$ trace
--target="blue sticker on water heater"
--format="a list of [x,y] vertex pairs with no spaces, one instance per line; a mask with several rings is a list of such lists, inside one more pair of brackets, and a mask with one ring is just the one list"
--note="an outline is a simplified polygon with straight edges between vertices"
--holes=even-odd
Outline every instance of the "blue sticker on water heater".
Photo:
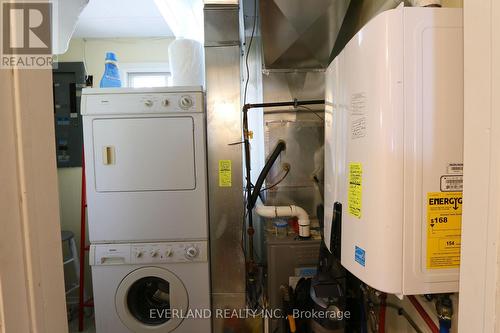
[[359,263],[360,265],[364,267],[365,265],[365,260],[366,256],[365,254],[365,250],[357,246],[355,246],[355,261]]

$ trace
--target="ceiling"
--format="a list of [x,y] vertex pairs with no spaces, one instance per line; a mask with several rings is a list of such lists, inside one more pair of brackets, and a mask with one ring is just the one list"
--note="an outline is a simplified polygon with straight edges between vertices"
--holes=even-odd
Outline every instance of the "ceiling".
[[125,37],[174,37],[173,33],[155,4],[154,0],[91,0],[79,18],[73,37],[80,38],[102,38]]

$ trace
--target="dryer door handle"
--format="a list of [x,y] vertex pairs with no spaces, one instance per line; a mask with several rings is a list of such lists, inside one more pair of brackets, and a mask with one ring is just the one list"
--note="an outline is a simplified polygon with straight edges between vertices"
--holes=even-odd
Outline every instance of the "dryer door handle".
[[102,160],[104,165],[108,165],[115,164],[115,150],[114,146],[105,146],[103,147],[102,156]]

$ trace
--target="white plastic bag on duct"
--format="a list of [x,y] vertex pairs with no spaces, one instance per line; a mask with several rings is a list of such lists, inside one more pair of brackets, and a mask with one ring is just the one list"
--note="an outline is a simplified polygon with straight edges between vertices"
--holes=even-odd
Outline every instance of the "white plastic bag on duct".
[[197,41],[189,39],[177,39],[171,43],[168,48],[171,74],[172,74],[172,82],[174,86],[203,86],[204,84],[203,48],[201,43]]
[[64,54],[68,49],[70,40],[74,32],[80,15],[89,2],[89,0],[52,0],[52,3],[57,7],[55,11],[56,15],[55,19],[52,23],[52,50],[53,54]]

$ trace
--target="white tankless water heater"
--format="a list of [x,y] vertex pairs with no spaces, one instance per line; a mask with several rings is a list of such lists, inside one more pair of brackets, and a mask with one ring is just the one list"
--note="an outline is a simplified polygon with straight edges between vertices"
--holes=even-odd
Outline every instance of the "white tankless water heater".
[[[402,295],[458,291],[460,257],[463,157],[463,34],[461,9],[429,8],[407,8],[401,7],[384,12],[373,19],[355,35],[327,69],[325,133],[325,240],[331,251],[340,256],[342,265],[368,285],[384,292]],[[341,234],[339,248],[332,249],[331,235]]]

